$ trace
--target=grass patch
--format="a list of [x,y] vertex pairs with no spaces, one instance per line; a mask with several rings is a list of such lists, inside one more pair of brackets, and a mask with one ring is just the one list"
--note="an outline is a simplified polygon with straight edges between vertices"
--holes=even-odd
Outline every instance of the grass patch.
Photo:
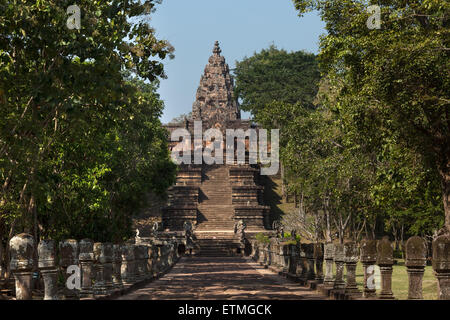
[[[272,221],[280,217],[285,213],[293,210],[295,207],[294,203],[286,203],[281,196],[281,178],[273,177],[265,177],[268,178],[264,181],[265,189],[264,197],[266,206],[267,204],[271,209]],[[408,295],[408,277],[405,265],[403,259],[396,259],[399,263],[393,266],[392,285],[392,291],[396,299],[402,300],[406,300]],[[438,300],[437,285],[437,280],[433,274],[432,266],[426,266],[423,278],[423,298],[427,300]],[[357,263],[356,279],[359,290],[363,291],[363,268],[361,263]],[[302,239],[302,243],[308,243],[307,239]],[[335,265],[333,265],[333,272],[335,272]],[[378,295],[381,290],[377,290]],[[400,254],[396,253],[396,257]]]
[[[393,266],[392,283],[392,291],[396,299],[402,300],[406,300],[408,296],[408,277],[404,260],[398,258],[398,264]],[[423,298],[427,300],[438,300],[437,285],[437,278],[433,275],[433,271],[431,266],[425,266],[425,272],[423,278]],[[359,290],[363,291],[363,268],[361,263],[357,263],[356,279]],[[379,294],[381,290],[377,290],[377,294]]]

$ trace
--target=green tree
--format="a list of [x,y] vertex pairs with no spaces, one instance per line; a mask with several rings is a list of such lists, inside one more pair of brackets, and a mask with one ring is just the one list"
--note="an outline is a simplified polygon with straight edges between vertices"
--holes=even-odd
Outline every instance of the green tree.
[[295,52],[288,52],[271,45],[268,49],[264,49],[250,57],[236,62],[236,67],[234,71],[236,83],[235,92],[237,97],[242,99],[241,108],[245,111],[250,111],[258,122],[258,112],[271,102],[276,101],[294,104],[298,102],[310,108],[317,92],[318,83],[320,76],[315,55],[301,51]]
[[146,22],[157,1],[78,1],[77,5],[81,8],[81,29],[69,30],[66,25],[68,17],[66,10],[72,1],[25,1],[15,2],[0,0],[0,128],[0,174],[2,182],[0,204],[0,227],[3,244],[15,233],[25,231],[33,233],[37,241],[40,236],[58,240],[67,237],[79,238],[88,237],[98,241],[119,241],[131,236],[131,216],[143,204],[144,192],[151,191],[161,194],[174,181],[175,165],[171,163],[167,146],[167,134],[159,120],[164,105],[155,91],[159,78],[165,76],[161,60],[172,56],[173,49],[167,41],[156,39],[155,32]]
[[323,72],[327,74],[333,83],[340,83],[337,108],[341,108],[341,113],[352,118],[359,135],[365,138],[368,145],[375,143],[380,136],[376,133],[380,128],[396,139],[398,143],[421,155],[428,168],[432,168],[440,177],[446,232],[450,232],[450,137],[449,108],[450,98],[449,19],[450,3],[436,0],[424,1],[407,1],[393,0],[377,3],[381,9],[382,26],[380,30],[367,28],[366,23],[370,15],[367,11],[367,6],[373,2],[342,0],[330,1],[294,0],[294,4],[301,14],[311,10],[318,10],[326,24],[327,34],[321,40],[320,65]]

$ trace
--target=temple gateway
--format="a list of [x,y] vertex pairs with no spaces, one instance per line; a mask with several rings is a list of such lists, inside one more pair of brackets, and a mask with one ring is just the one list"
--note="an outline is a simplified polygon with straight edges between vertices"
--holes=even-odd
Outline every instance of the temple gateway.
[[[261,183],[260,169],[259,165],[249,164],[248,136],[246,142],[246,164],[238,164],[236,156],[234,163],[228,164],[224,158],[223,164],[210,165],[206,164],[180,164],[176,184],[170,188],[168,206],[163,209],[162,218],[162,225],[159,229],[158,237],[176,237],[184,241],[186,248],[196,255],[219,256],[230,256],[244,253],[248,249],[249,240],[259,233],[269,233],[271,223],[269,207],[263,204],[263,187]],[[249,120],[242,120],[239,105],[233,91],[234,86],[229,67],[221,53],[220,44],[216,41],[212,54],[201,78],[192,109],[192,117],[180,123],[165,125],[169,132],[179,128],[186,128],[193,137],[194,121],[202,121],[203,132],[210,128],[219,129],[225,138],[225,129],[259,129]],[[171,150],[178,142],[170,142]]]

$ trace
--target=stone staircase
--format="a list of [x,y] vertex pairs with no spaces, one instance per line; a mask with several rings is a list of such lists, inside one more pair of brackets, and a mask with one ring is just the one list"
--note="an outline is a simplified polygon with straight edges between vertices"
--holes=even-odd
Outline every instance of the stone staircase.
[[236,254],[237,243],[234,237],[234,208],[232,204],[232,189],[229,180],[228,168],[225,164],[215,166],[206,166],[203,174],[202,183],[200,187],[200,196],[198,208],[199,215],[197,228],[195,229],[196,242],[198,246],[197,255],[206,256],[231,256]]

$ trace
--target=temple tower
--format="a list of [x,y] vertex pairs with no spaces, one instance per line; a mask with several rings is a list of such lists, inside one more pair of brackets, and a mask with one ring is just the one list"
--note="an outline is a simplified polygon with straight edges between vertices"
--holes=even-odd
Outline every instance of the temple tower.
[[199,86],[196,94],[196,98],[192,110],[193,120],[201,120],[210,123],[225,122],[231,120],[236,120],[240,119],[240,110],[237,100],[234,96],[234,87],[233,80],[230,75],[229,67],[221,53],[218,40],[216,41],[214,47],[212,56],[209,58],[209,62],[204,69],[204,73],[201,77]]
[[[183,226],[189,221],[194,227],[194,254],[226,256],[241,254],[241,244],[235,232],[235,225],[242,220],[247,225],[246,238],[251,239],[258,233],[267,233],[270,228],[269,207],[264,205],[263,195],[264,189],[261,183],[259,165],[247,164],[227,164],[222,164],[180,164],[176,183],[169,191],[169,204],[163,209],[162,222],[165,230],[164,234],[168,237],[183,237]],[[165,126],[170,132],[178,128],[187,129],[193,138],[195,121],[202,121],[204,131],[210,128],[220,129],[224,134],[226,129],[259,129],[249,120],[242,120],[238,103],[234,95],[234,85],[230,70],[223,57],[217,40],[214,46],[213,53],[204,69],[192,108],[192,118],[179,123],[173,123]],[[170,142],[170,148],[174,147],[176,143]]]

